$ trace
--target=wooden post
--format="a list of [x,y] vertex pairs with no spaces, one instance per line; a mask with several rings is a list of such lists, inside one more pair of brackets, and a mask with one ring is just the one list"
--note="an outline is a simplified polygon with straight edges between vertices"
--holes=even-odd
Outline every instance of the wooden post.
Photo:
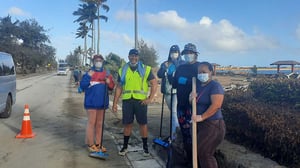
[[213,65],[213,75],[216,76],[216,65],[217,64]]
[[[192,124],[192,146],[193,162],[193,168],[197,168],[198,167],[197,154],[197,123],[193,121]],[[196,94],[196,79],[194,76],[192,79],[192,93]],[[194,98],[192,102],[192,115],[196,115],[196,98]]]

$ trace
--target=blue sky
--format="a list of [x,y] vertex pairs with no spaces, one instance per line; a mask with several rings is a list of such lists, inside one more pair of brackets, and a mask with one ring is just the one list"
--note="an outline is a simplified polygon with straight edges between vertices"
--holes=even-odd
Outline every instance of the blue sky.
[[[299,8],[300,4],[300,0],[253,0],[249,1],[233,0],[143,0],[138,0],[138,38],[144,40],[149,46],[153,46],[159,54],[159,64],[167,58],[170,46],[177,43],[182,51],[185,44],[191,42],[195,44],[200,54],[197,59],[200,61],[207,61],[225,66],[231,65],[236,66],[270,66],[270,63],[281,60],[294,60],[300,62],[300,12]],[[53,46],[57,49],[57,58],[63,58],[72,51],[79,45],[83,45],[83,39],[75,39],[75,34],[78,24],[72,22],[77,18],[71,14],[77,9],[81,1],[77,0],[0,0],[0,17],[4,17],[9,14],[15,19],[22,20],[32,18],[36,19],[45,29],[49,29],[48,33]],[[105,56],[111,52],[115,53],[127,60],[128,51],[134,46],[134,0],[108,0],[106,4],[110,7],[110,11],[104,14],[109,18],[108,22],[101,21],[101,30],[100,53]]]

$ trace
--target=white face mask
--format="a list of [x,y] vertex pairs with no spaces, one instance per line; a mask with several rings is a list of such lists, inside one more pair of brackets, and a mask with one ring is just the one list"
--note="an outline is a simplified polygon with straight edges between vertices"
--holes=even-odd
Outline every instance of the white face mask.
[[171,53],[171,55],[170,55],[172,59],[177,59],[179,55],[179,53]]
[[103,64],[103,62],[95,62],[95,67],[97,68],[101,68]]
[[133,67],[137,67],[138,63],[137,62],[135,63],[130,63],[132,62],[129,63],[130,67],[135,68]]
[[199,81],[204,83],[208,81],[209,79],[209,74],[207,73],[201,73],[197,75],[197,77]]
[[188,61],[189,63],[194,61],[195,59],[195,54],[185,54],[184,57],[187,63]]

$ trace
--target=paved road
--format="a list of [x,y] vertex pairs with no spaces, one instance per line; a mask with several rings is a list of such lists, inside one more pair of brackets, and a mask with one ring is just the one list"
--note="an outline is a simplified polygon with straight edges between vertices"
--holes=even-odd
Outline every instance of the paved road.
[[[70,106],[69,103],[75,97],[72,95],[77,95],[70,84],[69,76],[56,76],[55,73],[18,80],[17,83],[17,102],[14,106],[12,116],[7,119],[0,119],[0,139],[1,143],[0,150],[0,168],[19,168],[23,167],[40,168],[64,168],[69,167],[76,168],[87,167],[91,168],[108,167],[131,167],[125,158],[117,156],[118,151],[117,146],[113,143],[108,143],[113,141],[110,135],[105,135],[105,141],[109,150],[110,158],[106,161],[104,161],[88,157],[88,153],[84,144],[84,139],[86,119],[85,112],[82,107],[82,103],[75,106]],[[32,125],[32,129],[37,135],[31,139],[15,139],[15,135],[20,132],[24,109],[24,104],[29,104],[29,108]]]
[[[106,113],[104,139],[104,145],[108,148],[109,158],[105,161],[88,157],[88,153],[84,144],[86,117],[86,113],[83,107],[83,94],[78,94],[77,89],[72,83],[69,76],[57,76],[54,74],[43,75],[20,79],[17,82],[17,102],[14,106],[12,116],[7,119],[0,119],[0,168],[21,168],[25,167],[38,168],[42,167],[49,168],[64,168],[68,167],[77,168],[85,167],[92,168],[112,168],[116,167],[125,168],[131,167],[136,168],[156,168],[165,167],[167,156],[167,151],[159,146],[153,147],[151,141],[159,135],[161,105],[157,103],[149,105],[148,115],[149,121],[149,144],[151,156],[146,158],[142,156],[141,140],[139,134],[138,127],[136,124],[130,140],[129,152],[125,157],[121,157],[117,154],[121,146],[123,137],[120,110],[117,117],[109,109]],[[268,165],[271,167],[276,167],[275,163],[260,156],[253,154],[245,149],[238,146],[234,146],[225,140],[220,148],[220,152],[227,155],[223,155],[227,160],[244,165],[249,165],[254,168],[262,168]],[[36,137],[29,139],[15,139],[15,135],[20,132],[24,109],[24,104],[29,104],[29,110],[31,115],[32,129],[36,133]],[[174,168],[183,168],[183,153],[177,145],[174,149],[173,158],[175,162]],[[162,133],[163,137],[167,137],[169,130],[169,113],[166,107],[165,108]],[[220,167],[227,167],[223,163]]]

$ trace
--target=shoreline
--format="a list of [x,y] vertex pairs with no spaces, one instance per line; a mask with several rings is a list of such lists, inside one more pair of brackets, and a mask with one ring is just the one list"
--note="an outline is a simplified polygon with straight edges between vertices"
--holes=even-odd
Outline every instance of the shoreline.
[[[239,70],[237,71],[242,70],[251,70],[251,67],[244,68],[240,67],[228,68],[220,68],[218,67],[216,68],[217,72],[219,70],[223,71],[222,70],[232,71]],[[277,67],[273,68],[269,68],[265,67],[267,68],[257,68],[258,71],[265,71],[272,70],[277,71]],[[280,68],[280,70],[290,70],[292,69],[287,67],[284,67]],[[294,67],[294,71],[300,70],[300,67]]]

